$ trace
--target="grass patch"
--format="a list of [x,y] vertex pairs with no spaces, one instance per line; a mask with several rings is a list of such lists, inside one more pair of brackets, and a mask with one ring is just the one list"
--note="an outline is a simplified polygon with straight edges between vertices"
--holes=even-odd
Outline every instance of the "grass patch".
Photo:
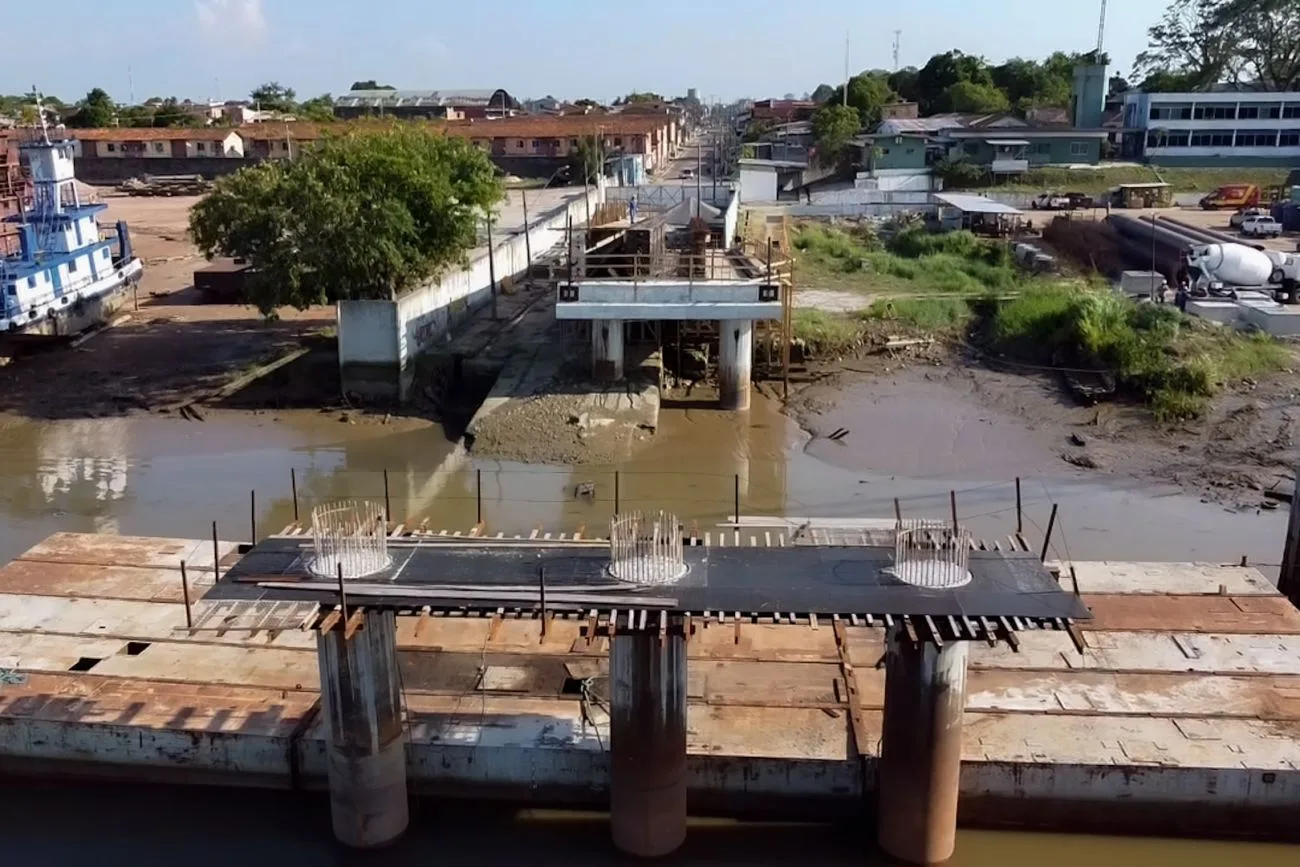
[[1105,168],[1070,169],[1064,168],[1043,168],[1031,170],[1014,182],[983,188],[1007,191],[1038,192],[1051,189],[1096,194],[1123,183],[1139,183],[1162,182],[1171,184],[1174,192],[1208,192],[1222,185],[1237,183],[1253,183],[1264,187],[1284,184],[1288,172],[1286,168],[1253,167],[1245,168],[1209,168],[1130,166],[1116,166]]
[[852,351],[859,345],[863,334],[863,319],[859,314],[830,312],[810,309],[796,309],[793,313],[793,336],[795,340],[801,341],[814,356],[842,355]]
[[911,328],[928,332],[951,331],[964,329],[972,319],[972,309],[966,299],[950,298],[895,298],[875,300],[866,312],[868,318],[881,321],[896,322]]
[[1227,383],[1279,370],[1287,364],[1287,350],[1264,334],[1245,334],[1188,317],[1171,307],[1137,304],[1109,290],[1052,288],[1034,290],[995,305],[986,322],[985,335],[991,348],[1017,360],[1035,364],[1114,372],[1118,389],[1148,402],[1162,422],[1198,417]]
[[968,295],[1013,291],[1026,279],[1015,269],[1007,245],[986,242],[965,231],[933,235],[921,229],[908,229],[893,236],[887,244],[881,242],[869,227],[842,228],[809,222],[798,227],[792,244],[799,253],[797,271],[800,286],[894,293],[938,293]]

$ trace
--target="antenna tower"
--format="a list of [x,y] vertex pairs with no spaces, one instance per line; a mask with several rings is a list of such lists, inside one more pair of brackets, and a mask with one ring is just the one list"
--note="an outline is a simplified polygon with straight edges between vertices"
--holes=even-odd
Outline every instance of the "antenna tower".
[[1099,24],[1096,47],[1096,58],[1099,62],[1103,50],[1105,27],[1107,0],[1101,0]]
[[894,71],[900,70],[900,62],[901,30],[895,30],[893,44],[893,65]]

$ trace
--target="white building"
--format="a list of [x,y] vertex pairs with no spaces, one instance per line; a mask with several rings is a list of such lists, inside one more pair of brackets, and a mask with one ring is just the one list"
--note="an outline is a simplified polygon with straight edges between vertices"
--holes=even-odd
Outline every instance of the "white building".
[[1234,91],[1195,93],[1127,93],[1124,98],[1124,130],[1123,157],[1131,159],[1142,158],[1164,165],[1223,166],[1271,165],[1288,166],[1300,164],[1300,93]]

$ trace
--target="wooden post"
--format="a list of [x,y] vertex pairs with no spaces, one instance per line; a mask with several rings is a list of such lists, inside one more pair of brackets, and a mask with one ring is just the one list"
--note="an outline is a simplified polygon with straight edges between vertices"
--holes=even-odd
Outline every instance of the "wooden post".
[[481,474],[481,469],[476,469],[476,494],[477,512],[476,523],[480,525],[483,523],[482,481]]
[[1286,597],[1294,604],[1300,606],[1300,504],[1293,495],[1289,513],[1289,518],[1277,587],[1279,592]]
[[296,524],[300,519],[298,498],[296,480],[296,470],[291,467],[291,486],[293,505],[294,520]]
[[1016,477],[1015,482],[1016,504],[1017,528],[1017,535],[1023,535],[1023,515],[1022,506],[1021,483],[1020,477]]
[[185,610],[185,617],[187,629],[193,629],[192,615],[186,567],[185,561],[180,561],[180,570],[182,585],[183,599]]
[[1050,545],[1050,541],[1057,515],[1058,504],[1053,503],[1041,550],[1040,560],[1045,562]]
[[385,467],[383,471],[385,514],[385,521],[392,521],[389,476],[388,471]]
[[214,584],[220,579],[219,565],[219,551],[217,521],[212,521],[212,541],[214,560]]
[[741,516],[740,511],[740,480],[738,472],[733,478],[733,497],[735,513],[734,514],[734,522],[739,525]]
[[893,501],[896,520],[897,523],[901,525],[902,520],[901,515],[901,506],[899,498],[895,497]]
[[541,625],[541,635],[544,639],[547,633],[546,602],[545,566],[541,565],[539,568],[539,593]]

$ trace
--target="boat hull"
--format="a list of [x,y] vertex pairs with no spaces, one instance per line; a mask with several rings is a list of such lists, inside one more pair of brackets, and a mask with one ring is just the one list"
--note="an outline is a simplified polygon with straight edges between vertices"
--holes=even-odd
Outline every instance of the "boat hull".
[[48,304],[24,322],[13,320],[0,320],[0,343],[71,337],[108,323],[124,305],[128,290],[139,281],[143,268],[139,259],[133,259],[114,269],[113,273],[88,288],[75,299],[65,298],[60,305]]

